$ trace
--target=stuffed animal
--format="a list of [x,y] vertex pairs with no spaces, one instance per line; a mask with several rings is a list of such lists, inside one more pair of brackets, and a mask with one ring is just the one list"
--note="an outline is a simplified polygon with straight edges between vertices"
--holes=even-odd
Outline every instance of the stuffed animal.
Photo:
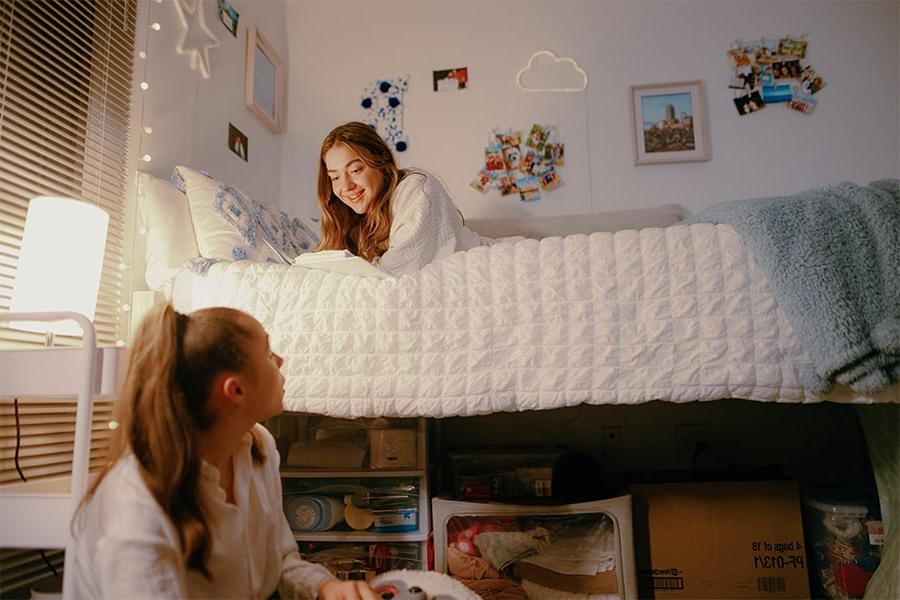
[[377,596],[383,600],[479,600],[479,596],[458,581],[447,575],[438,572],[417,570],[393,570],[381,574],[374,578],[370,583]]

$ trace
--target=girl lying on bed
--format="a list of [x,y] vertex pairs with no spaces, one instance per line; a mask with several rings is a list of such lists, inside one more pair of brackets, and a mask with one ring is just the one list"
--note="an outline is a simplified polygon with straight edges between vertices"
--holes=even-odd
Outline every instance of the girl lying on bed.
[[302,560],[282,510],[279,460],[273,437],[258,422],[281,413],[283,394],[282,358],[271,350],[265,330],[251,315],[229,308],[208,308],[184,316],[168,305],[160,305],[143,320],[133,345],[108,464],[89,489],[73,523],[77,544],[74,598],[267,598],[277,591],[282,598],[318,598],[322,600],[376,600],[375,592],[364,582],[337,580],[323,567]]
[[318,250],[348,250],[394,275],[409,273],[456,252],[494,243],[490,239],[481,237],[465,226],[461,214],[450,198],[443,184],[434,176],[419,170],[398,168],[391,150],[372,126],[358,122],[350,122],[331,130],[322,143],[318,181],[318,201],[322,216],[322,235]]

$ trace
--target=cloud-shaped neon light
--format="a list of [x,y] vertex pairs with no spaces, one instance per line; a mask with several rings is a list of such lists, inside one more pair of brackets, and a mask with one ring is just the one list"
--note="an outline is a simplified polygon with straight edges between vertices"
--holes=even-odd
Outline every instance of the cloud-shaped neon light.
[[[516,78],[517,84],[523,91],[538,92],[580,92],[586,89],[588,82],[588,77],[585,71],[581,69],[575,60],[569,57],[558,57],[550,50],[541,50],[532,55],[527,65],[518,71]],[[553,85],[559,86],[562,81],[562,87],[549,87]]]

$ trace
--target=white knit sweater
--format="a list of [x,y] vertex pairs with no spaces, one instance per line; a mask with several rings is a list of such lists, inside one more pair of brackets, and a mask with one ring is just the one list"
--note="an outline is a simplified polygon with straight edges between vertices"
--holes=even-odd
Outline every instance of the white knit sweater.
[[444,258],[456,252],[470,249],[482,245],[490,245],[494,241],[480,236],[466,227],[459,212],[442,183],[435,176],[419,171],[415,171],[402,179],[391,198],[392,221],[388,250],[374,263],[394,275],[400,275],[418,270],[428,264]]

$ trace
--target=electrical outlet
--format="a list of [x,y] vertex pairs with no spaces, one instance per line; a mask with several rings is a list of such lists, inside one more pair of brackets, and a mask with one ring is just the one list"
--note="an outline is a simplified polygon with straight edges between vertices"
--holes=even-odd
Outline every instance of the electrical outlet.
[[622,430],[621,426],[603,426],[601,429],[601,453],[603,457],[612,458],[617,458],[622,456]]
[[698,443],[705,444],[705,448],[709,446],[711,439],[709,423],[681,423],[674,426],[676,450],[680,455],[688,457],[693,456],[697,448]]

